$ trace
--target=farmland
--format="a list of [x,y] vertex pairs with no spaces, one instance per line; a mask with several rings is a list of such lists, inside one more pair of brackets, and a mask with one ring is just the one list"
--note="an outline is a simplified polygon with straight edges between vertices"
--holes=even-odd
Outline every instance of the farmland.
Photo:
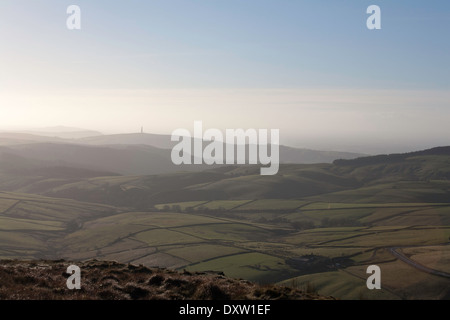
[[[290,165],[281,167],[279,176],[269,178],[257,175],[251,170],[232,167],[194,173],[182,173],[154,176],[118,176],[86,178],[77,181],[60,179],[38,185],[46,187],[35,194],[19,192],[30,188],[21,186],[0,192],[0,258],[89,260],[96,259],[191,271],[214,270],[224,272],[227,276],[255,281],[266,284],[280,283],[294,287],[315,289],[320,294],[345,299],[446,299],[450,298],[448,273],[450,228],[450,185],[446,179],[439,180],[428,168],[442,163],[442,158],[431,157],[422,170],[415,170],[416,177],[412,180],[409,169],[390,163],[379,169],[372,163],[371,180],[366,182],[368,173],[363,165]],[[371,291],[366,288],[366,267],[372,264],[379,265],[382,271],[382,290]]]
[[[388,249],[394,247],[406,247],[402,250],[416,262],[447,273],[450,230],[447,224],[450,214],[450,205],[443,203],[419,203],[371,204],[323,203],[304,200],[227,200],[204,202],[192,211],[192,202],[174,204],[180,212],[165,211],[175,203],[161,204],[161,211],[147,212],[122,212],[117,208],[73,201],[10,193],[3,193],[0,204],[5,208],[0,217],[0,242],[4,244],[0,253],[2,258],[24,257],[31,259],[52,256],[51,252],[56,252],[61,259],[93,259],[110,260],[192,271],[215,270],[224,272],[227,276],[267,283],[279,283],[299,287],[311,285],[321,294],[332,295],[345,299],[400,299],[409,297],[403,284],[392,272],[399,270],[411,275],[424,273],[395,259]],[[382,268],[385,291],[369,292],[365,288],[364,266],[379,264]],[[428,279],[440,287],[449,280],[427,274]],[[426,280],[418,280],[418,284],[411,284],[415,297],[423,296],[417,286]],[[416,224],[424,216],[431,217],[433,225]],[[277,217],[276,210],[284,212]],[[88,217],[83,212],[94,213]],[[302,230],[301,225],[309,226]]]

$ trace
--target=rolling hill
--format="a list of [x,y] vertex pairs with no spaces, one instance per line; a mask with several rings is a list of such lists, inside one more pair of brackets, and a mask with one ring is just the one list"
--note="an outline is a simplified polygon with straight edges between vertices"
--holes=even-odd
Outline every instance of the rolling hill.
[[[82,139],[79,142],[91,145],[148,145],[163,149],[172,149],[178,142],[171,142],[171,135],[162,135],[142,133],[136,133],[134,134],[128,134],[106,135],[90,137]],[[351,159],[363,156],[362,154],[348,152],[322,151],[288,147],[289,146],[280,145],[280,163],[299,163],[303,164],[320,163],[330,163],[337,159]],[[206,145],[207,141],[203,144]]]
[[8,146],[24,144],[39,143],[68,143],[68,140],[63,138],[43,136],[29,133],[4,132],[0,132],[0,146]]
[[140,175],[161,173],[168,172],[179,169],[170,161],[170,155],[165,150],[159,149],[149,146],[133,146],[121,145],[113,147],[99,146],[89,146],[72,144],[39,143],[8,146],[4,151],[21,157],[41,161],[49,162],[59,166],[83,168],[93,170],[100,170],[114,172],[127,175]]
[[[324,164],[283,164],[277,176],[259,176],[259,166],[223,166],[202,171],[128,176],[76,167],[57,167],[51,160],[52,144],[46,152],[26,146],[24,156],[13,153],[25,146],[3,147],[0,155],[0,259],[63,259],[78,261],[98,259],[197,272],[216,270],[234,278],[241,278],[263,283],[279,282],[294,288],[313,288],[323,295],[346,299],[449,299],[449,291],[450,189],[448,148],[437,148],[409,154],[379,156]],[[365,268],[373,263],[383,269],[382,291],[368,292],[365,286]],[[70,145],[71,150],[107,149],[109,153],[115,148]],[[66,165],[79,161],[75,154],[67,159]],[[33,154],[41,159],[35,161],[30,158]]]
[[[347,162],[337,161],[333,164],[315,164],[303,165],[291,164],[281,165],[279,174],[275,176],[260,176],[258,166],[224,166],[197,172],[183,172],[152,175],[115,177],[111,172],[109,177],[98,174],[89,178],[86,172],[84,179],[56,180],[47,181],[53,177],[41,170],[39,175],[24,175],[22,184],[19,180],[13,185],[8,184],[5,178],[0,184],[0,188],[8,191],[31,192],[54,197],[62,197],[85,201],[144,208],[151,207],[156,204],[189,201],[234,200],[251,199],[286,199],[312,197],[320,198],[325,196],[335,202],[365,202],[386,203],[410,201],[415,202],[449,202],[450,196],[449,178],[450,166],[450,157],[442,154],[441,149],[426,151],[426,155],[411,154],[394,161],[378,161],[379,157],[364,159],[367,164],[359,165],[352,165]],[[121,158],[107,152],[103,159],[110,161],[100,169],[121,168]],[[74,161],[75,157],[67,157],[67,161]],[[86,147],[70,146],[75,150]],[[90,164],[78,162],[78,166]],[[44,156],[50,158],[48,151]],[[116,149],[105,149],[110,152]],[[99,172],[99,167],[93,172]]]
[[[0,146],[6,146],[10,148],[10,152],[23,157],[28,157],[38,160],[50,160],[69,163],[73,166],[80,166],[89,169],[96,170],[105,165],[107,170],[130,175],[156,174],[180,171],[180,170],[195,171],[206,169],[204,165],[178,167],[170,164],[171,149],[178,143],[171,141],[171,135],[164,135],[140,133],[132,134],[98,135],[86,137],[92,131],[45,132],[33,131],[31,132],[6,132],[0,133]],[[294,148],[280,145],[280,163],[299,163],[303,164],[316,163],[330,163],[337,159],[351,159],[364,155],[355,153],[311,150]],[[115,158],[120,159],[120,164],[116,162],[109,167],[108,161]]]

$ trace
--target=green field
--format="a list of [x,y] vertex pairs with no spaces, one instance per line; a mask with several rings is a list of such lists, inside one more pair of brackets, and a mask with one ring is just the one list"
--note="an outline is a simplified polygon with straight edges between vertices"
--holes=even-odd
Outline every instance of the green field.
[[247,211],[255,211],[257,210],[262,211],[267,210],[265,211],[276,210],[293,210],[305,204],[305,201],[298,200],[264,199],[260,199],[262,200],[257,200],[249,203],[238,208],[238,210]]
[[246,204],[247,203],[251,202],[251,200],[222,200],[218,201],[211,201],[203,205],[205,208],[213,210],[232,210],[236,208],[236,209]]
[[450,274],[450,248],[448,244],[444,246],[436,246],[414,247],[406,248],[401,250],[406,254],[413,260],[429,268],[436,270],[445,272]]
[[186,234],[182,232],[173,231],[165,229],[156,229],[154,230],[144,231],[137,234],[131,238],[142,242],[151,247],[156,247],[168,245],[185,244],[194,243],[199,242],[199,238],[192,236]]
[[53,221],[39,221],[27,219],[19,219],[7,217],[0,217],[0,231],[27,230],[31,230],[54,231],[59,231],[63,230],[63,225],[61,222]]
[[227,246],[215,244],[201,244],[195,245],[189,245],[176,247],[165,251],[167,253],[185,260],[191,263],[195,263],[199,261],[206,261],[222,256],[237,254],[242,252],[245,250],[235,247],[231,246]]
[[366,286],[365,280],[354,276],[343,270],[325,273],[317,273],[298,277],[279,282],[281,284],[298,288],[306,288],[310,286],[319,293],[326,296],[336,296],[344,300],[363,300],[367,299],[374,300],[396,300],[401,298],[387,290],[373,291],[368,290]]
[[[388,250],[393,247],[404,247],[403,252],[416,262],[437,270],[448,272],[448,246],[442,246],[450,237],[450,228],[447,224],[450,217],[450,206],[442,203],[418,203],[366,204],[311,202],[300,200],[230,200],[171,203],[170,208],[202,207],[207,209],[190,212],[120,212],[117,208],[89,203],[18,194],[3,194],[0,200],[8,214],[0,215],[0,258],[26,257],[32,259],[53,251],[66,259],[101,259],[194,271],[211,270],[222,271],[228,276],[266,283],[278,282],[289,285],[314,289],[325,295],[331,295],[344,299],[396,299],[408,297],[401,281],[392,274],[386,277],[390,282],[384,291],[370,292],[365,289],[363,267],[374,263],[394,272],[394,266],[401,266],[404,272],[413,274],[421,272],[396,259]],[[309,256],[324,260],[323,264],[304,269],[301,261],[307,261]],[[436,288],[442,288],[442,280],[427,274]],[[410,284],[414,294],[421,296],[417,286],[426,280],[418,280],[418,284]],[[295,227],[299,223],[309,222],[309,228],[302,230]],[[220,214],[212,209],[226,210]]]
[[250,280],[271,283],[276,282],[283,277],[296,272],[285,264],[283,259],[268,255],[259,253],[243,253],[221,258],[214,259],[209,261],[196,264],[187,267],[187,270],[191,271],[214,270],[220,270],[230,277],[247,279]]

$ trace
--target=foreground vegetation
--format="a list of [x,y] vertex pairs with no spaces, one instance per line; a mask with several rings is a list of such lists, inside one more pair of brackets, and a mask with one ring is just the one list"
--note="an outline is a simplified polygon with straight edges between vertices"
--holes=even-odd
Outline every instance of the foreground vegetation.
[[160,268],[152,269],[142,266],[120,264],[115,262],[91,261],[76,264],[82,269],[82,284],[80,290],[69,290],[66,285],[66,279],[70,276],[66,272],[71,262],[40,260],[38,261],[0,261],[0,278],[2,282],[0,286],[0,300],[165,300],[254,300],[258,299],[267,300],[324,300],[333,298],[318,295],[314,293],[291,288],[271,285],[263,286],[247,281],[228,278],[221,273],[207,272],[190,273],[186,271],[182,273]]

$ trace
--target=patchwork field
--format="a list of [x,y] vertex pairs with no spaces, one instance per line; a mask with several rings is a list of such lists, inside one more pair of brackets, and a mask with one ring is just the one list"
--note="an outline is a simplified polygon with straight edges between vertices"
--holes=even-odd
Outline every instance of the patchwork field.
[[[344,299],[399,299],[412,298],[447,297],[449,279],[427,273],[397,258],[390,250],[395,248],[414,262],[438,271],[449,272],[450,205],[438,203],[414,203],[370,204],[312,202],[304,200],[226,200],[160,204],[160,212],[128,212],[109,206],[13,193],[0,193],[0,258],[31,258],[54,257],[82,260],[90,259],[113,260],[125,263],[141,264],[151,267],[167,267],[181,270],[196,271],[214,270],[224,272],[227,276],[246,279],[264,283],[278,283],[310,290]],[[365,285],[365,268],[371,264],[378,264],[383,271],[382,291],[369,291]],[[431,224],[422,223],[421,217],[427,217]],[[180,212],[171,212],[167,209],[175,208]],[[414,283],[406,280],[414,276]],[[427,283],[427,290],[419,290]]]

